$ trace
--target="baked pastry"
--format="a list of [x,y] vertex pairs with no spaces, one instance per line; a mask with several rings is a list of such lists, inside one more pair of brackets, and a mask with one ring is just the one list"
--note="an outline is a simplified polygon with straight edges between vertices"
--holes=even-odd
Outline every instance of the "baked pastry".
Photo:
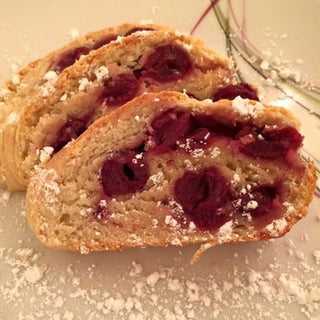
[[49,95],[35,100],[23,110],[19,118],[8,125],[3,129],[0,161],[7,184],[10,190],[18,190],[26,188],[29,176],[35,165],[39,163],[39,154],[58,151],[71,140],[75,138],[83,132],[91,122],[103,115],[107,114],[133,98],[146,92],[152,92],[165,90],[184,91],[200,100],[212,97],[219,88],[232,83],[233,79],[232,63],[229,59],[221,57],[212,50],[204,46],[203,42],[176,32],[142,31],[112,42],[108,45],[92,52],[61,73],[53,86]]
[[37,60],[30,63],[10,78],[0,90],[0,102],[3,103],[1,109],[10,109],[14,107],[20,108],[30,101],[33,96],[44,96],[48,95],[52,86],[52,82],[57,80],[57,75],[61,73],[64,69],[74,64],[82,56],[86,55],[93,50],[95,50],[117,39],[118,36],[128,36],[135,32],[145,30],[149,31],[156,30],[168,31],[173,29],[168,26],[153,24],[137,24],[127,23],[122,25],[108,28],[99,31],[91,32],[68,43],[62,47]]
[[[108,28],[101,30],[89,33],[70,42],[58,49],[41,58],[30,63],[10,78],[0,90],[0,135],[3,128],[16,120],[22,108],[29,104],[34,99],[41,96],[47,97],[53,89],[54,84],[63,70],[70,66],[82,56],[87,55],[90,51],[95,50],[105,45],[114,40],[119,36],[128,36],[135,32],[145,30],[149,31],[156,30],[168,31],[173,29],[168,26],[153,24],[141,24],[127,23],[122,25]],[[0,137],[0,144],[2,139]]]
[[203,250],[220,243],[250,241],[280,237],[290,230],[293,225],[306,214],[315,189],[315,168],[312,162],[303,162],[299,150],[303,139],[297,130],[299,124],[290,112],[282,108],[265,106],[260,103],[237,97],[234,101],[223,100],[213,103],[207,100],[200,102],[177,92],[162,92],[138,97],[113,113],[98,120],[87,129],[85,133],[54,156],[42,169],[38,168],[28,187],[26,199],[26,216],[30,226],[41,242],[50,247],[78,251],[85,253],[102,250],[118,250],[133,247],[203,244],[194,259],[198,258]]

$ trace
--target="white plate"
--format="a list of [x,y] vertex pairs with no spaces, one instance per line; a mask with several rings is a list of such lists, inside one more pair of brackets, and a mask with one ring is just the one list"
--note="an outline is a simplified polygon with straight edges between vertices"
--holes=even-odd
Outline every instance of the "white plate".
[[[225,245],[208,250],[197,264],[190,266],[188,261],[196,249],[194,245],[186,248],[153,248],[97,253],[84,256],[75,253],[55,251],[42,246],[27,227],[22,208],[24,194],[13,194],[7,203],[4,192],[0,198],[4,204],[0,208],[0,319],[169,319],[320,319],[320,257],[317,265],[315,255],[320,254],[320,206],[319,189],[317,195],[310,206],[309,215],[295,226],[293,230],[283,238],[267,242]],[[17,1],[1,0],[0,5],[0,80],[4,81],[10,74],[12,69],[46,53],[67,41],[70,30],[75,28],[81,33],[130,21],[151,20],[172,25],[183,31],[191,31],[200,17],[204,17],[193,32],[224,55],[230,47],[242,78],[259,84],[264,102],[272,102],[290,109],[298,116],[302,123],[302,131],[305,136],[304,155],[315,159],[320,170],[320,105],[319,101],[320,73],[319,59],[320,45],[320,1],[270,1],[213,1],[214,6],[208,1],[177,0],[173,1],[126,1],[122,0],[114,1]],[[282,73],[313,83],[313,90],[302,90],[302,85],[288,79],[275,81],[276,88],[262,78],[269,73],[263,60],[267,60],[272,68],[289,61],[282,69]],[[228,24],[235,36],[228,37]],[[250,57],[254,54],[259,57],[254,63]]]

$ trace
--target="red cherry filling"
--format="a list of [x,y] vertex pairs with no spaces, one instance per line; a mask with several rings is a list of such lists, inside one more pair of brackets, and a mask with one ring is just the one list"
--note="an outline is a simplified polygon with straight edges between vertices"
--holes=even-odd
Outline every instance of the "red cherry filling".
[[214,136],[221,136],[234,137],[240,129],[240,127],[235,125],[227,124],[218,121],[211,116],[203,115],[192,115],[187,112],[178,112],[173,110],[169,110],[154,118],[151,124],[152,129],[152,135],[156,144],[156,151],[160,153],[175,150],[180,147],[186,150],[191,151],[200,147],[204,147],[210,143],[210,139]]
[[[242,207],[246,209],[243,211],[250,212],[254,217],[265,214],[270,210],[273,200],[276,198],[277,194],[277,189],[273,186],[260,186],[253,189],[253,190],[242,197]],[[257,204],[250,206],[249,202],[254,200]]]
[[72,118],[67,121],[67,123],[60,128],[57,133],[57,137],[55,141],[51,144],[55,151],[56,152],[63,148],[67,143],[74,139],[75,139],[82,133],[86,130],[86,123],[88,123],[84,120]]
[[115,77],[105,80],[103,85],[104,87],[100,99],[110,106],[119,106],[131,100],[138,94],[140,87],[140,82],[136,79],[134,75],[130,73],[124,73],[118,75]]
[[68,51],[64,52],[60,57],[54,64],[52,70],[56,71],[58,73],[62,71],[66,68],[74,64],[81,56],[82,55],[87,55],[90,51],[89,47],[82,46],[81,47],[73,48]]
[[100,221],[102,221],[106,220],[110,217],[111,213],[109,209],[107,204],[107,200],[104,200],[104,199],[100,201],[97,207],[96,211],[93,212],[93,214],[94,218]]
[[243,99],[247,99],[259,101],[256,90],[253,89],[249,84],[245,83],[238,83],[240,84],[233,85],[229,85],[222,88],[217,91],[212,98],[213,101],[217,101],[223,99],[227,99],[232,100],[236,98],[238,96],[242,97]]
[[301,144],[303,139],[297,130],[291,127],[286,127],[274,129],[266,129],[262,130],[257,128],[241,125],[237,123],[224,123],[217,120],[214,117],[206,115],[192,115],[187,112],[181,111],[168,110],[153,119],[151,124],[152,130],[151,134],[153,137],[156,145],[155,150],[160,153],[175,150],[179,147],[188,151],[203,147],[209,146],[213,138],[222,137],[226,137],[239,141],[239,151],[251,157],[272,160],[286,157],[290,149],[296,150]]
[[266,159],[273,160],[277,158],[284,158],[288,151],[287,147],[286,149],[281,142],[275,141],[256,140],[248,144],[241,147],[240,148],[241,152],[245,154],[254,158],[261,158]]
[[128,31],[125,35],[126,36],[128,36],[136,32],[141,31],[153,31],[154,29],[147,27],[145,28],[139,27],[135,28],[134,28]]
[[[280,158],[285,158],[291,149],[295,150],[301,145],[303,138],[294,127],[270,128],[261,129],[242,125],[238,123],[224,123],[215,119],[214,117],[207,115],[195,115],[182,111],[176,111],[170,109],[161,114],[154,119],[151,124],[152,130],[151,134],[156,144],[154,148],[159,153],[166,152],[180,148],[189,151],[199,148],[209,146],[212,141],[220,137],[227,137],[238,141],[239,151],[251,157],[272,160]],[[290,163],[291,156],[286,162]]]
[[190,114],[186,112],[176,112],[172,110],[168,110],[157,117],[152,121],[151,126],[153,128],[155,141],[159,152],[165,152],[171,150],[175,150],[178,139],[182,139],[192,130],[192,124]]
[[262,134],[266,140],[273,141],[281,141],[282,144],[286,147],[290,148],[297,149],[301,146],[303,139],[303,138],[300,134],[295,128],[286,126],[286,127],[279,128],[275,129],[264,129],[262,133]]
[[230,184],[226,178],[222,176],[218,169],[214,167],[210,167],[198,172],[187,171],[183,176],[183,177],[177,180],[174,187],[174,195],[175,199],[182,207],[184,211],[200,230],[210,230],[218,228],[230,219],[226,205],[229,200],[231,195]]
[[169,45],[165,45],[157,47],[150,53],[143,67],[142,76],[153,79],[159,82],[164,82],[175,81],[182,78],[190,71],[192,67],[192,63],[188,53],[183,49],[175,45],[167,44]]
[[[279,158],[285,158],[288,153],[290,149],[296,149],[301,146],[303,138],[295,128],[291,127],[282,127],[284,128],[270,129],[264,129],[261,134],[259,139],[256,132],[255,134],[252,130],[246,137],[243,133],[240,139],[240,150],[241,152],[254,158],[259,158],[273,160]],[[250,138],[248,139],[245,138],[250,136]],[[247,139],[248,143],[245,142]]]
[[95,43],[92,49],[96,50],[97,49],[98,49],[103,46],[111,42],[112,41],[116,40],[118,36],[113,34],[109,35],[101,39]]
[[254,221],[256,225],[265,225],[269,223],[274,219],[278,218],[277,215],[277,210],[280,206],[280,203],[278,199],[278,194],[279,192],[277,186],[267,185],[261,185],[256,187],[249,191],[245,194],[240,197],[241,201],[241,207],[240,211],[244,213],[249,213]]
[[107,196],[111,196],[124,195],[142,190],[149,177],[149,170],[147,162],[146,162],[142,153],[139,154],[135,151],[126,151],[115,157],[106,161],[105,162],[101,170],[101,178],[104,191]]
[[242,127],[235,123],[224,123],[215,119],[214,117],[207,115],[203,115],[199,114],[192,117],[194,123],[197,128],[206,128],[215,135],[220,136],[224,136],[232,138],[234,138],[237,134],[242,128]]

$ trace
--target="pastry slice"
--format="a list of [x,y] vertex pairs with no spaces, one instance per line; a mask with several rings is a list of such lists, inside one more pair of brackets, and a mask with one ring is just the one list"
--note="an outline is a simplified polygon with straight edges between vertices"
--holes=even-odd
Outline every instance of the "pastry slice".
[[[33,97],[42,96],[47,96],[52,89],[54,82],[56,82],[59,74],[66,68],[72,65],[83,56],[94,50],[98,49],[114,40],[119,36],[128,36],[135,32],[145,30],[149,31],[156,30],[161,30],[165,31],[172,30],[170,27],[156,24],[136,24],[129,23],[118,26],[110,27],[102,30],[91,32],[68,43],[62,47],[37,60],[30,63],[10,78],[0,90],[0,99],[1,111],[0,115],[4,118],[17,108],[18,110],[28,104]],[[11,114],[11,119],[14,117]],[[10,118],[7,120],[10,122]],[[2,119],[4,122],[6,119]]]
[[35,166],[52,154],[57,152],[73,139],[77,138],[94,120],[114,110],[135,97],[145,93],[165,90],[184,91],[201,100],[212,97],[221,88],[232,83],[233,79],[232,64],[229,59],[221,57],[214,51],[204,46],[203,42],[181,34],[158,31],[140,31],[112,42],[108,45],[92,52],[62,72],[50,90],[50,94],[46,97],[41,97],[22,110],[21,114],[3,129],[0,157],[0,161],[6,182],[10,190],[20,190],[26,188],[30,174]]
[[58,153],[42,168],[38,168],[28,187],[26,201],[26,216],[31,227],[41,242],[50,247],[86,253],[103,250],[120,250],[134,247],[203,244],[194,259],[198,258],[201,252],[210,247],[222,243],[252,241],[280,237],[290,230],[295,223],[305,215],[315,189],[315,169],[313,163],[303,161],[299,153],[303,139],[298,130],[299,124],[290,112],[282,108],[265,106],[260,103],[238,97],[232,101],[222,100],[213,103],[209,101],[197,101],[177,92],[163,92],[138,97],[113,113],[98,120],[88,128],[84,134]]
[[[98,49],[103,46],[120,37],[128,36],[137,31],[146,31],[159,30],[168,31],[173,29],[169,27],[155,24],[138,24],[129,23],[114,27],[111,27],[101,30],[89,33],[70,42],[45,56],[30,63],[15,74],[0,88],[0,145],[2,140],[1,135],[5,127],[9,126],[17,120],[23,108],[31,103],[35,99],[39,97],[47,97],[52,91],[55,83],[64,69],[71,66],[78,60],[92,51]],[[5,180],[0,166],[0,182]]]

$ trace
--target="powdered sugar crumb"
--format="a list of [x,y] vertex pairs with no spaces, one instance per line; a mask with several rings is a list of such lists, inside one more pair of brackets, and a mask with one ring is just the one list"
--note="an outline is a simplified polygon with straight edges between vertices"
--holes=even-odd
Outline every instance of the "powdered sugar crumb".
[[240,177],[239,174],[235,173],[231,181],[231,183],[233,186],[237,186],[240,181]]
[[317,264],[320,264],[320,250],[314,250],[313,252],[313,256]]
[[81,91],[85,91],[87,87],[91,85],[92,84],[91,81],[90,81],[86,78],[81,78],[79,81],[79,85],[78,90]]
[[0,88],[0,98],[2,98],[6,97],[9,93],[10,91],[6,88]]
[[246,210],[252,210],[257,208],[259,204],[258,203],[258,202],[254,200],[250,200],[246,205],[244,208]]
[[46,267],[44,266],[39,266],[36,265],[28,267],[25,271],[24,274],[25,279],[30,283],[34,284],[41,280],[43,276],[46,269]]
[[57,80],[58,80],[58,76],[56,72],[54,71],[49,71],[44,75],[43,79],[46,81],[40,87],[40,91],[43,97],[47,97],[48,96],[55,91],[55,87],[54,86]]
[[248,99],[244,99],[239,96],[237,96],[232,102],[232,106],[240,115],[247,116],[254,118],[255,118],[259,115],[258,114],[264,111],[264,106],[260,103],[259,102],[253,103]]
[[20,83],[20,76],[17,74],[16,74],[12,76],[11,79],[12,83],[15,85],[19,85]]
[[105,79],[108,78],[109,74],[109,71],[107,67],[105,66],[100,66],[100,67],[96,69],[94,73],[97,79],[97,81],[100,81]]
[[60,98],[60,102],[61,100],[62,102],[67,100],[68,95],[66,94],[68,93],[64,93]]
[[178,223],[176,219],[174,219],[171,215],[167,215],[165,218],[165,224],[166,224],[174,228],[175,227],[177,227]]
[[183,45],[184,49],[190,52],[192,50],[193,46],[190,44],[184,43]]
[[79,37],[80,33],[78,29],[73,28],[69,30],[68,35],[71,39],[75,39]]
[[14,111],[12,112],[8,115],[6,120],[6,124],[10,125],[16,123],[19,119],[20,115],[19,112]]
[[11,195],[12,194],[8,191],[2,190],[4,191],[0,191],[0,206],[6,207],[8,206]]
[[218,235],[218,241],[221,242],[225,242],[231,239],[232,238],[233,228],[233,221],[229,221],[224,224],[224,225],[219,228]]
[[37,150],[37,153],[39,157],[41,163],[44,164],[50,159],[52,154],[53,154],[54,150],[54,148],[49,146],[46,146],[41,149],[42,150]]
[[132,265],[133,267],[129,273],[130,276],[134,277],[138,276],[142,273],[143,269],[142,265],[134,261],[133,260]]
[[133,34],[143,37],[144,37],[148,35],[154,31],[151,30],[139,30],[141,31],[137,31]]
[[51,80],[56,79],[57,77],[57,73],[55,71],[51,70],[52,71],[48,71],[44,76],[43,79],[48,81]]
[[283,218],[275,220],[264,228],[273,236],[277,236],[281,235],[286,228],[288,223],[287,222],[285,218]]
[[116,40],[114,40],[114,43],[121,43],[123,39],[123,37],[121,36],[117,36]]
[[43,189],[45,200],[44,202],[46,202],[49,204],[48,208],[51,209],[50,205],[58,201],[57,197],[60,193],[61,191],[59,186],[57,182],[58,176],[57,172],[53,169],[52,168],[48,169],[37,167],[35,169],[36,174],[31,178],[30,182],[30,186],[32,186],[36,189],[39,184],[39,180],[41,181],[40,185],[44,185]]

